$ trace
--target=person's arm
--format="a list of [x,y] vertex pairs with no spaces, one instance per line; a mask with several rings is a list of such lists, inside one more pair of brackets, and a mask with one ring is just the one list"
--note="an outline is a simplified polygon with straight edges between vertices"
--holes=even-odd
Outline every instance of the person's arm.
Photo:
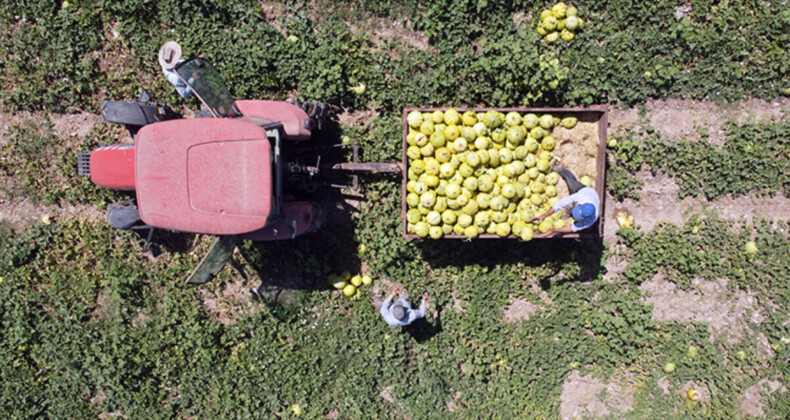
[[[575,194],[561,199],[555,204],[545,213],[532,219],[532,223],[538,223],[547,217],[559,211],[564,209],[569,206],[576,204],[578,200]],[[533,236],[538,238],[545,237],[546,234],[542,234],[541,235],[537,235]]]
[[[173,69],[162,69],[169,83],[174,86],[180,96],[185,99],[191,95],[192,91],[187,84],[182,81],[178,76]],[[184,60],[179,60],[179,64]]]
[[426,308],[428,296],[426,292],[422,297],[422,301],[420,306],[418,310],[410,310],[409,323],[410,323],[417,319],[425,317]]
[[189,97],[192,93],[191,89],[180,79],[178,77],[174,72],[170,71],[170,72],[166,73],[166,77],[170,83],[174,86],[180,96],[185,99]]
[[536,234],[532,237],[537,238],[544,238],[556,235],[557,234],[573,233],[573,230],[571,226],[564,226],[566,227],[558,228],[554,228],[550,229],[547,233],[542,233]]
[[391,294],[382,302],[380,309],[380,313],[381,311],[383,315],[384,311],[389,312],[389,307],[395,295]]
[[543,214],[539,216],[534,217],[532,220],[534,222],[539,222],[546,218],[547,217],[555,213],[555,210],[552,206],[550,209]]
[[422,318],[425,314],[427,305],[428,295],[427,293],[424,293],[422,297],[422,301],[419,310],[420,315]]
[[561,199],[551,207],[555,212],[562,210],[572,205],[576,205],[579,202],[577,194],[572,195],[568,196]]

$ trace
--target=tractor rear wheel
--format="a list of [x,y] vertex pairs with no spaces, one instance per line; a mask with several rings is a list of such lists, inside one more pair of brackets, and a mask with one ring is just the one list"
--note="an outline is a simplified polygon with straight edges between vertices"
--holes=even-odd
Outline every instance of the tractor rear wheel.
[[326,113],[326,108],[325,104],[318,102],[309,102],[287,101],[299,107],[306,112],[310,120],[311,126],[311,131],[322,131],[325,125]]

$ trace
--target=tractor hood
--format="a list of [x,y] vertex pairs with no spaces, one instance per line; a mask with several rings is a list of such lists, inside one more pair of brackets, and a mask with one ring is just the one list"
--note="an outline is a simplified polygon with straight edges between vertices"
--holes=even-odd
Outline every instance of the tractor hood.
[[151,226],[179,231],[220,235],[242,234],[264,227],[272,208],[272,148],[264,130],[258,125],[242,120],[201,118],[169,121],[144,126],[138,134],[136,141],[136,172],[137,200],[142,220]]

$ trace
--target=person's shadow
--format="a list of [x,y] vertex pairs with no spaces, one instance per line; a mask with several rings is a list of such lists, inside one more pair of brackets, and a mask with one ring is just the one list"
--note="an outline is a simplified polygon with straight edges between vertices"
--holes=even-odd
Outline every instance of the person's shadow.
[[428,322],[425,317],[416,320],[404,328],[418,344],[422,344],[442,331],[441,323],[440,310],[438,307],[434,319],[434,325]]

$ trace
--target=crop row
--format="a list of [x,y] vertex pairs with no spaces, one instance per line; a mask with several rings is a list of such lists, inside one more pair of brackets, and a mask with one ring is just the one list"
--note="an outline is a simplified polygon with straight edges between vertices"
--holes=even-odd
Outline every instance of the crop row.
[[[95,107],[101,97],[130,98],[143,86],[156,87],[158,97],[175,102],[176,96],[159,75],[155,55],[163,40],[179,40],[187,54],[202,54],[217,64],[238,97],[283,97],[295,91],[299,96],[344,107],[379,106],[394,113],[406,106],[473,105],[503,106],[534,105],[570,105],[613,102],[634,104],[659,95],[728,101],[748,97],[772,98],[784,93],[790,57],[784,50],[790,36],[790,12],[783,2],[731,1],[727,8],[706,0],[695,2],[690,13],[678,20],[675,1],[636,3],[625,0],[587,1],[576,5],[587,26],[571,43],[545,44],[533,28],[544,4],[524,1],[495,2],[438,0],[426,5],[412,0],[381,2],[357,0],[334,5],[322,2],[289,2],[267,16],[259,2],[121,0],[60,3],[21,0],[0,5],[0,28],[11,35],[0,40],[2,98],[5,109],[75,110]],[[398,21],[417,37],[426,36],[429,46],[422,48],[400,41],[376,41],[374,36],[380,25],[389,25]],[[360,94],[348,89],[361,83],[368,87]]]
[[731,121],[724,125],[725,143],[722,147],[708,142],[705,129],[701,130],[701,140],[686,139],[679,141],[670,140],[664,137],[654,128],[645,123],[623,129],[609,137],[614,145],[607,169],[607,188],[616,200],[620,200],[627,197],[639,199],[638,191],[642,184],[635,173],[647,168],[654,173],[664,172],[676,179],[680,187],[679,198],[690,196],[703,196],[711,201],[728,194],[734,197],[752,193],[760,196],[773,195],[780,193],[790,197],[790,156],[787,152],[790,147],[790,119],[786,115],[770,121],[738,123]]
[[[392,240],[415,259],[393,258],[389,278],[403,280],[414,294],[426,289],[439,316],[409,334],[387,328],[367,302],[367,290],[360,301],[347,300],[324,285],[326,274],[345,267],[327,250],[345,242],[343,226],[331,225],[319,237],[272,245],[244,244],[230,268],[205,290],[181,287],[178,281],[196,261],[195,253],[174,236],[159,239],[168,251],[155,265],[128,246],[139,241],[100,224],[75,221],[38,225],[16,236],[0,225],[0,243],[5,251],[0,262],[1,378],[7,392],[0,394],[0,410],[4,417],[94,417],[104,411],[134,417],[183,416],[212,417],[273,415],[298,402],[307,414],[319,416],[336,411],[341,417],[432,417],[452,406],[467,418],[495,412],[504,417],[557,417],[560,386],[574,368],[604,376],[627,367],[644,386],[635,392],[636,411],[701,416],[702,405],[684,405],[675,392],[666,396],[654,387],[662,376],[673,390],[690,381],[704,383],[714,397],[704,408],[732,418],[744,389],[769,375],[787,376],[787,331],[788,226],[760,222],[733,235],[734,223],[704,214],[694,217],[697,233],[666,226],[648,234],[622,230],[616,253],[629,262],[622,278],[614,283],[603,282],[601,264],[609,251],[593,243],[536,245],[458,244],[450,251],[440,242],[420,246],[404,240]],[[651,320],[651,308],[635,284],[654,274],[657,264],[665,265],[668,278],[687,288],[690,277],[718,277],[721,270],[744,273],[730,284],[756,294],[761,302],[774,302],[759,330],[774,348],[767,355],[756,350],[752,332],[736,343],[709,340],[707,325],[664,323]],[[214,294],[239,275],[236,270],[270,276],[275,286],[301,279],[300,291],[288,299],[270,297],[252,303],[244,312],[224,323],[197,301]],[[501,309],[517,296],[545,309],[519,324],[503,324]],[[362,256],[343,255],[346,262],[359,258],[381,263],[385,242],[371,241]],[[768,413],[779,413],[788,403],[785,393],[764,400]],[[759,250],[750,261],[740,245],[753,236]],[[678,370],[668,375],[660,367],[672,360]],[[390,404],[378,395],[385,389],[399,404]],[[286,257],[296,255],[305,263],[293,266]],[[537,285],[551,302],[538,298],[533,285]],[[376,225],[367,214],[360,223],[366,226]],[[710,256],[697,254],[700,246],[710,250]],[[693,355],[686,354],[690,345],[698,348]],[[745,358],[731,357],[742,350]],[[680,244],[670,252],[668,243]]]

